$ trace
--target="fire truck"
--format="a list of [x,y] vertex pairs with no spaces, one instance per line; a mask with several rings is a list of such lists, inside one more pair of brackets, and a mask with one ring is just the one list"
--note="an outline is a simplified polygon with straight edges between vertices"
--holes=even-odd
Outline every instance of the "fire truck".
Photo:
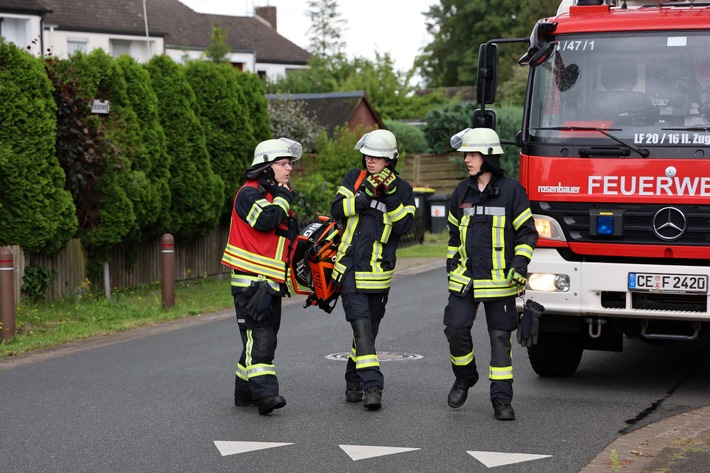
[[474,126],[495,127],[495,111],[485,106],[494,103],[498,68],[499,44],[523,40],[530,45],[518,63],[529,68],[522,126],[513,143],[520,147],[520,180],[528,193],[540,238],[528,270],[529,281],[525,297],[544,305],[537,343],[527,349],[532,368],[541,376],[568,376],[577,371],[584,349],[622,351],[625,338],[638,338],[656,344],[693,340],[710,332],[708,281],[710,274],[710,3],[688,2],[563,0],[555,16],[537,21],[529,38],[490,40],[480,46],[477,89],[480,108],[474,114]]

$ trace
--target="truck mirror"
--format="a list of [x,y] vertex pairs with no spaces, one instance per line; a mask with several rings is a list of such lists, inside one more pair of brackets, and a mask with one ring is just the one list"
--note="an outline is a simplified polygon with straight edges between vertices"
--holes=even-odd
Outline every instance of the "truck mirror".
[[477,89],[477,100],[479,104],[491,104],[495,102],[497,83],[498,49],[498,45],[494,43],[484,43],[479,46],[478,66]]
[[485,110],[478,109],[474,111],[473,118],[473,128],[489,128],[495,130],[496,126],[496,114],[494,110],[487,109]]
[[555,31],[558,23],[546,22],[541,20],[536,23],[530,36],[529,42],[530,44],[528,51],[518,60],[518,65],[528,65],[531,67],[536,67],[546,62],[551,56],[558,43],[557,41],[546,41],[545,36]]

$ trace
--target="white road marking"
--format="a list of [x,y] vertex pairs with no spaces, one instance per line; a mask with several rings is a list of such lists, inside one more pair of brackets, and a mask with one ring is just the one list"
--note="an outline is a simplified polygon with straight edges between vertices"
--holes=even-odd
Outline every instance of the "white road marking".
[[419,448],[382,447],[382,446],[351,445],[339,445],[340,448],[347,453],[353,461],[381,456],[407,452],[411,451],[420,450]]
[[530,461],[551,457],[551,455],[544,455],[515,453],[493,452],[475,451],[466,451],[477,460],[489,468],[505,465]]
[[215,446],[218,448],[222,456],[232,455],[237,454],[290,445],[294,443],[256,442],[234,441],[214,441]]

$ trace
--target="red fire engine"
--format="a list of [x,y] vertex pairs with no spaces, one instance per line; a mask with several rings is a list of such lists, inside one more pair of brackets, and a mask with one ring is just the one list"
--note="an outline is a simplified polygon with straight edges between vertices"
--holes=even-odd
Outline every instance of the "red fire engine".
[[[519,63],[530,67],[522,128],[515,141],[521,147],[520,178],[529,195],[540,239],[529,268],[529,286],[525,296],[545,306],[537,344],[527,349],[533,369],[542,376],[566,376],[575,373],[585,349],[622,350],[624,336],[655,342],[691,340],[708,333],[710,322],[708,287],[710,272],[710,3],[633,1],[578,0],[562,2],[556,16],[538,21],[529,39],[530,47]],[[495,100],[498,44],[515,40],[492,40],[480,46],[478,100],[483,106],[474,116],[474,126],[495,126],[495,112],[484,108]]]

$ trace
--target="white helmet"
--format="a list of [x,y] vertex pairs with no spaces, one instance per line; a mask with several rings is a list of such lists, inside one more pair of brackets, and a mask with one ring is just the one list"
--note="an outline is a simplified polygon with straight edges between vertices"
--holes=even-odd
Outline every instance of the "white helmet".
[[450,142],[451,146],[458,151],[463,152],[478,152],[485,156],[488,155],[502,155],[504,152],[500,144],[499,138],[496,132],[489,128],[467,128],[452,136]]
[[392,160],[396,160],[399,154],[397,150],[397,142],[394,134],[387,130],[378,129],[365,134],[357,143],[353,149],[358,150],[364,155],[375,157],[383,157]]
[[302,154],[302,147],[300,143],[286,138],[280,138],[267,140],[259,143],[255,149],[253,161],[251,167],[266,167],[261,165],[271,163],[279,158],[289,158],[291,162],[295,161],[301,158]]

